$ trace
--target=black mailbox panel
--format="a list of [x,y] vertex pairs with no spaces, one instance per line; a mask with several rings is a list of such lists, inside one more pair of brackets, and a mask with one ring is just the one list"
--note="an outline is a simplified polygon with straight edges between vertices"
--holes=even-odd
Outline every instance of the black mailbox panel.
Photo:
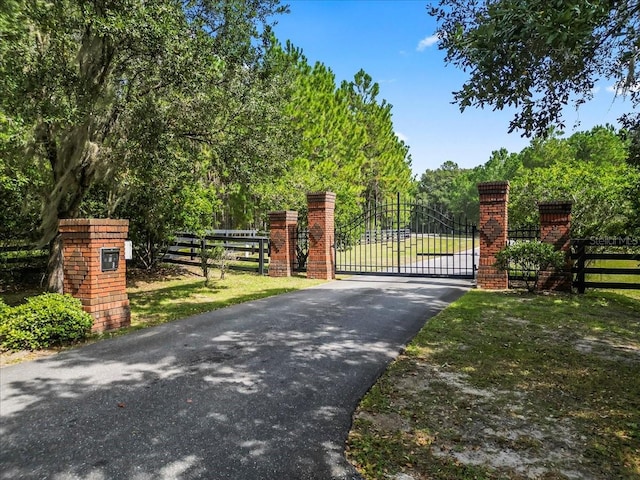
[[117,271],[119,264],[120,248],[101,248],[101,271]]

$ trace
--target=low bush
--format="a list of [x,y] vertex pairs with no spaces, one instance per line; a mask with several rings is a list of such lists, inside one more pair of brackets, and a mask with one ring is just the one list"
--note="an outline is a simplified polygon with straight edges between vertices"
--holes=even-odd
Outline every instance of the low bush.
[[78,341],[86,337],[90,331],[93,321],[92,317],[82,310],[82,306],[80,301],[68,295],[52,294],[48,293],[29,298],[24,304],[12,308],[0,306],[0,344],[5,350],[39,349],[62,345]]
[[10,310],[10,307],[4,303],[4,301],[0,296],[0,320],[2,319],[4,314]]
[[496,267],[501,270],[506,271],[514,268],[523,272],[526,286],[529,291],[534,291],[537,287],[540,272],[548,269],[553,270],[557,270],[562,267],[564,260],[564,253],[560,251],[556,251],[553,245],[535,240],[537,241],[519,241],[507,246],[496,254]]
[[11,308],[5,304],[2,298],[0,298],[0,346],[2,343],[5,335],[5,331],[7,322]]

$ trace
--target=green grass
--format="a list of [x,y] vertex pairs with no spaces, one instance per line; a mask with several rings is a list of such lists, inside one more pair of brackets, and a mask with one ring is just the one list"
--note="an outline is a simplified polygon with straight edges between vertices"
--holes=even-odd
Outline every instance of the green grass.
[[465,238],[442,236],[435,236],[420,238],[414,234],[410,239],[398,242],[394,241],[355,245],[345,250],[338,250],[336,254],[338,267],[346,265],[351,269],[353,268],[373,271],[382,270],[398,263],[398,252],[400,252],[400,265],[406,265],[429,259],[444,253],[453,253],[471,249],[473,244],[471,238]]
[[348,456],[366,479],[383,479],[402,471],[416,478],[441,479],[525,479],[528,475],[543,479],[593,478],[639,479],[640,473],[640,300],[631,295],[612,292],[594,292],[583,295],[532,295],[515,292],[472,291],[430,321],[364,398],[356,414],[348,442]]
[[248,273],[227,272],[224,280],[216,280],[218,272],[214,271],[209,286],[204,286],[204,278],[191,276],[163,281],[143,282],[128,289],[132,318],[132,327],[136,328],[164,323],[189,316],[249,301],[293,291],[322,283],[320,280],[310,280],[303,276],[298,276],[283,278],[275,278]]
[[636,283],[640,284],[640,266],[638,260],[595,260],[586,267],[603,268],[622,268],[629,269],[629,274],[586,274],[585,279],[586,281],[599,282],[613,282]]

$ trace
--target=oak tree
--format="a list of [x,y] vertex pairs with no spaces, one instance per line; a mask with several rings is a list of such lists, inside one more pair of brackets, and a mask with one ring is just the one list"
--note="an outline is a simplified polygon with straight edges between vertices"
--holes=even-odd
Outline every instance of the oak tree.
[[[469,77],[460,90],[454,92],[454,99],[462,110],[471,107],[515,108],[516,114],[510,124],[510,131],[521,130],[524,135],[546,135],[550,126],[563,126],[562,109],[569,104],[578,106],[591,99],[597,82],[605,79],[611,81],[619,94],[628,96],[634,108],[640,104],[640,2],[636,0],[563,0],[559,1],[541,0],[442,0],[428,9],[438,22],[439,47],[446,52],[446,61],[469,73]],[[640,121],[638,114],[629,113],[622,119],[627,127],[637,126]]]

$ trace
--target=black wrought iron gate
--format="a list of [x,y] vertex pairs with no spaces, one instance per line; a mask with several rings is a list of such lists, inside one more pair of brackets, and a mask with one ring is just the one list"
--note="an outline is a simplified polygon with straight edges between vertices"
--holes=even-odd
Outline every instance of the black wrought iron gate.
[[394,201],[372,206],[355,218],[343,225],[336,225],[335,246],[335,273],[354,274],[474,278],[477,258],[476,226],[464,220],[452,218],[427,205],[417,202],[402,202],[399,194]]

